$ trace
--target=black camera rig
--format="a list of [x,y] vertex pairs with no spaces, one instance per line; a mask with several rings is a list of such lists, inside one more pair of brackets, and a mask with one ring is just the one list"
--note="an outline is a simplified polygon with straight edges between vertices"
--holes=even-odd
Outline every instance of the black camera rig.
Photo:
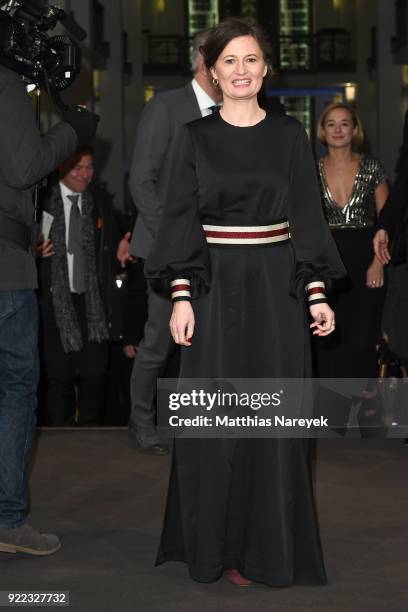
[[[26,82],[34,84],[45,89],[62,112],[68,109],[60,96],[60,92],[68,87],[75,79],[81,68],[81,49],[75,41],[83,41],[86,37],[86,33],[74,19],[62,9],[48,4],[48,0],[11,0],[2,4],[0,0],[0,63],[21,74]],[[58,35],[50,36],[46,33],[54,29],[59,22],[70,35]]]

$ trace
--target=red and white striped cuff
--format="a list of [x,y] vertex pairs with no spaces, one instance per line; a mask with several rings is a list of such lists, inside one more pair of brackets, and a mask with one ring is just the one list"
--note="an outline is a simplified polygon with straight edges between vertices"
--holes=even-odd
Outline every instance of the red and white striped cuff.
[[327,301],[325,290],[325,283],[322,281],[316,281],[308,283],[305,287],[306,292],[309,305],[321,303],[326,303]]
[[170,285],[171,289],[171,297],[172,301],[179,301],[184,300],[191,301],[191,290],[190,292],[191,285],[190,280],[185,278],[175,279],[175,280],[171,281]]

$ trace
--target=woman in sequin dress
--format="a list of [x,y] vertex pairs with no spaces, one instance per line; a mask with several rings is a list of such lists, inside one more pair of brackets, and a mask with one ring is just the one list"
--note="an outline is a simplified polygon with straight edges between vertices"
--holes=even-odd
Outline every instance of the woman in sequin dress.
[[318,173],[322,202],[326,218],[348,274],[347,279],[335,282],[333,303],[336,313],[337,329],[330,337],[318,339],[318,372],[321,377],[367,378],[376,376],[376,344],[380,335],[381,314],[384,298],[384,280],[383,265],[373,252],[373,239],[377,218],[388,196],[388,185],[383,167],[377,159],[353,152],[353,148],[362,144],[363,130],[359,119],[354,109],[345,104],[333,104],[326,108],[319,121],[318,128],[318,137],[327,147],[327,154],[318,161]]

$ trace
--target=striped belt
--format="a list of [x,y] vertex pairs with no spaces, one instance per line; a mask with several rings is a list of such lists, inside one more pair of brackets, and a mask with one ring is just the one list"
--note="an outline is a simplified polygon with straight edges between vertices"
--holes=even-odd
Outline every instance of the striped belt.
[[290,239],[289,225],[288,221],[283,221],[274,224],[262,226],[225,226],[203,225],[203,227],[208,244],[234,245],[255,245],[285,243]]

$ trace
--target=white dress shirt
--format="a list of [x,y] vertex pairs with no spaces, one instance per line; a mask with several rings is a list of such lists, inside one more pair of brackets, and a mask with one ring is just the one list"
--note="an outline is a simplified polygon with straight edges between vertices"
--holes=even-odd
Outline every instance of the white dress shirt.
[[202,117],[212,114],[210,107],[218,104],[204,91],[204,90],[198,83],[195,78],[192,81],[192,86],[195,93]]
[[[61,182],[59,183],[64,207],[64,211],[66,232],[66,246],[68,246],[69,229],[70,215],[72,203],[68,197],[70,195],[78,195],[78,206],[82,215],[82,197],[81,193],[76,193],[70,190],[64,183]],[[74,255],[67,252],[67,256],[68,272],[69,279],[70,291],[73,292],[73,263]]]

